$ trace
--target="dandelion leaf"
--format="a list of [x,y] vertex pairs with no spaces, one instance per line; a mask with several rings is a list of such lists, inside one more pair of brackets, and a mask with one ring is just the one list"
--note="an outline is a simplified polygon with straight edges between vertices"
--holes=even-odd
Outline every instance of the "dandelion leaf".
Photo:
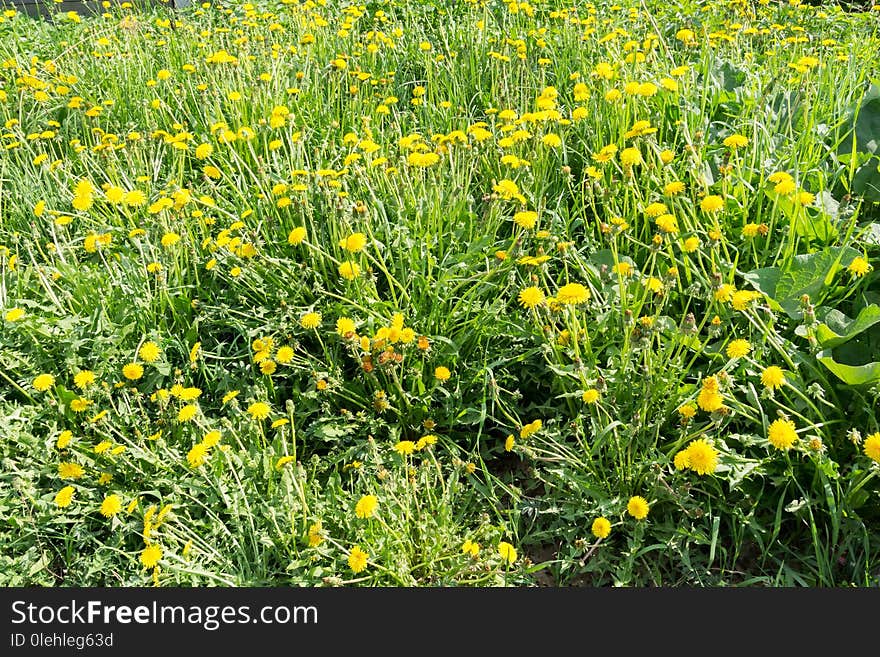
[[817,360],[842,381],[850,385],[865,385],[880,382],[880,362],[873,362],[862,365],[847,365],[836,361],[833,356],[830,349],[826,349],[817,354]]
[[832,349],[847,342],[876,324],[880,321],[880,306],[873,304],[862,309],[854,320],[836,310],[829,310],[817,329],[816,336],[821,346],[827,349]]

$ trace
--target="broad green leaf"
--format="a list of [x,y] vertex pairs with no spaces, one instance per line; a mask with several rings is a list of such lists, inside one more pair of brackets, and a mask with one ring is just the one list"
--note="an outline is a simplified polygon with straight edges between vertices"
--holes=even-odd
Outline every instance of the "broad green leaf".
[[880,223],[872,223],[862,228],[859,239],[865,243],[871,245],[880,246]]
[[828,190],[823,190],[817,194],[814,203],[815,207],[835,221],[839,218],[839,203]]
[[817,360],[827,368],[841,380],[850,385],[859,385],[872,384],[880,381],[880,362],[873,362],[859,366],[846,365],[836,362],[832,356],[830,349],[826,349],[817,354]]
[[851,153],[854,145],[856,151],[872,153],[880,152],[880,86],[872,84],[858,105],[850,114],[845,124],[846,133],[839,146],[839,152],[846,153]]
[[744,274],[744,279],[752,285],[757,290],[765,295],[768,299],[770,307],[775,311],[782,311],[782,308],[775,299],[776,288],[782,274],[781,270],[776,267],[770,267],[753,270]]
[[795,256],[785,270],[776,267],[759,269],[745,274],[744,278],[774,302],[771,306],[785,311],[792,319],[800,318],[800,300],[804,294],[814,297],[824,286],[828,285],[842,263],[847,264],[860,253],[851,247],[835,247],[824,249],[815,253]]
[[816,336],[821,346],[827,349],[831,349],[845,343],[880,321],[880,307],[874,304],[862,309],[855,320],[851,320],[840,312],[835,310],[829,311],[817,329]]
[[856,171],[852,181],[852,190],[866,200],[873,202],[880,202],[880,158],[873,157]]
[[829,215],[817,209],[805,208],[794,216],[794,226],[795,234],[808,241],[817,241],[823,243],[829,243],[838,235],[838,231],[831,219]]

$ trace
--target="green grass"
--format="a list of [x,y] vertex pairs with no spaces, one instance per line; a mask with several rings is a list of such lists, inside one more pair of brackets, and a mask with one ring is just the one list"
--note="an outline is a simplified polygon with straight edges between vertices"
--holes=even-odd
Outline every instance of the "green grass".
[[[56,15],[51,22],[8,13],[0,24],[0,264],[0,584],[22,585],[716,586],[877,586],[878,580],[880,341],[880,158],[876,138],[880,117],[880,6],[845,12],[835,5],[622,2],[571,7],[557,2],[258,2],[209,3],[179,11],[112,6],[101,16]],[[798,439],[785,450],[779,440],[778,419],[792,422]],[[359,518],[354,507],[368,494],[379,501],[374,515]],[[780,367],[786,382],[774,389],[761,379],[767,367]],[[635,495],[650,505],[642,520],[626,511]],[[356,545],[369,556],[363,570],[348,563]],[[79,464],[82,475],[62,480],[60,463]],[[148,545],[162,548],[158,563],[140,561]],[[114,494],[123,508],[107,516],[99,509]],[[363,249],[345,250],[351,234],[363,235]],[[611,534],[591,530],[598,517],[608,518]],[[55,497],[68,485],[75,489],[69,505]],[[122,373],[134,362],[144,370],[132,379]]]

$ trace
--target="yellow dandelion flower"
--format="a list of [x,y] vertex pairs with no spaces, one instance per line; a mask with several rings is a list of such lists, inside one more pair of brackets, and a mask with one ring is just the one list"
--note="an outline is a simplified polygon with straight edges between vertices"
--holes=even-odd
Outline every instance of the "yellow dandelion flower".
[[356,574],[361,572],[366,568],[369,557],[369,554],[362,550],[359,546],[355,545],[350,552],[348,558],[348,564],[350,569]]
[[270,406],[266,403],[262,402],[255,402],[248,407],[247,412],[256,420],[262,420],[267,418],[271,410]]
[[162,557],[163,553],[163,549],[158,544],[151,544],[144,548],[144,549],[140,554],[139,559],[142,565],[146,568],[152,568],[156,566]]
[[596,538],[603,539],[607,538],[611,532],[611,522],[606,518],[602,516],[595,518],[591,526],[591,532]]
[[40,392],[45,392],[54,385],[55,379],[53,375],[44,373],[37,376],[32,382],[34,389]]
[[414,442],[410,440],[404,440],[396,443],[393,447],[394,451],[395,451],[402,456],[410,455],[414,452],[416,446]]
[[785,419],[777,419],[768,427],[768,441],[775,447],[780,450],[789,450],[797,440],[796,426],[793,421]]
[[743,339],[736,339],[729,343],[726,349],[726,355],[732,359],[737,359],[747,355],[751,351],[752,347],[748,341]]
[[140,364],[134,363],[128,363],[123,367],[122,371],[123,375],[126,379],[134,381],[140,379],[143,375],[144,369]]
[[144,362],[151,363],[157,360],[161,353],[160,348],[153,341],[149,341],[142,344],[138,352],[138,355]]
[[513,545],[507,542],[501,541],[498,546],[498,552],[502,559],[509,565],[514,564],[517,559],[517,552]]
[[572,305],[584,303],[590,299],[591,295],[590,291],[584,285],[577,283],[570,283],[561,287],[556,294],[556,299],[560,304]]
[[378,498],[373,495],[364,495],[357,501],[355,508],[355,513],[358,518],[369,518],[373,516],[378,506]]
[[300,320],[300,325],[306,329],[315,329],[320,326],[322,319],[322,314],[314,312],[310,312],[303,315]]
[[761,383],[767,388],[773,390],[780,388],[786,383],[786,381],[783,370],[780,367],[772,365],[764,369],[761,374]]
[[686,456],[688,467],[701,475],[711,474],[716,470],[718,462],[718,453],[712,445],[704,439],[699,439],[692,442],[688,447]]
[[600,395],[599,391],[594,388],[586,389],[582,394],[582,399],[585,403],[592,404],[596,403],[599,399]]
[[863,450],[864,454],[874,461],[880,463],[880,432],[869,435],[863,443]]
[[121,498],[115,494],[111,494],[103,500],[99,510],[102,515],[109,518],[119,513],[123,509]]
[[66,508],[72,501],[75,491],[75,487],[68,485],[59,490],[54,499],[54,503],[60,508]]
[[338,271],[339,275],[348,280],[354,280],[360,275],[361,271],[360,266],[356,263],[352,261],[344,261],[338,265]]
[[633,517],[638,520],[644,519],[649,514],[650,507],[647,501],[642,496],[634,496],[629,499],[627,506],[627,512]]

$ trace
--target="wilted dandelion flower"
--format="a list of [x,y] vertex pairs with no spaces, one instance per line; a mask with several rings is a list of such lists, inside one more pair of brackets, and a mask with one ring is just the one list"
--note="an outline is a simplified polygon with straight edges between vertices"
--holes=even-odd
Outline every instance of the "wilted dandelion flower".
[[351,570],[356,574],[361,572],[366,568],[369,557],[368,553],[362,550],[359,546],[355,545],[349,554],[348,559],[348,564]]
[[642,520],[648,515],[650,508],[648,503],[642,496],[634,496],[629,499],[627,506],[627,512],[633,517],[638,520]]
[[777,419],[768,427],[768,441],[775,447],[780,450],[787,450],[791,448],[797,439],[796,427],[793,421],[785,419]]
[[134,381],[140,379],[143,375],[144,370],[140,364],[134,363],[127,363],[122,369],[123,376],[127,379]]
[[502,559],[509,565],[514,564],[517,559],[517,552],[513,545],[507,542],[501,541],[498,546],[498,552]]
[[782,387],[786,381],[783,370],[780,367],[772,365],[764,369],[761,374],[761,383],[767,388],[775,390]]
[[527,308],[531,309],[543,303],[545,299],[545,294],[541,289],[535,286],[530,286],[520,291],[518,298],[521,305]]
[[748,341],[743,339],[737,339],[730,342],[727,347],[726,352],[728,358],[735,359],[743,357],[750,353],[752,347]]
[[607,538],[611,532],[611,524],[609,520],[603,516],[595,518],[591,526],[591,532],[596,538],[603,539]]
[[109,518],[119,513],[122,509],[122,505],[121,498],[115,494],[111,494],[104,499],[99,510],[102,515]]
[[378,498],[373,495],[364,495],[357,501],[355,508],[355,513],[358,518],[369,518],[373,516],[378,506]]
[[54,503],[60,508],[65,508],[71,504],[75,491],[75,487],[68,485],[59,490],[54,499]]
[[718,453],[712,445],[704,439],[699,439],[692,442],[688,447],[686,456],[688,467],[701,475],[711,474],[717,469]]

